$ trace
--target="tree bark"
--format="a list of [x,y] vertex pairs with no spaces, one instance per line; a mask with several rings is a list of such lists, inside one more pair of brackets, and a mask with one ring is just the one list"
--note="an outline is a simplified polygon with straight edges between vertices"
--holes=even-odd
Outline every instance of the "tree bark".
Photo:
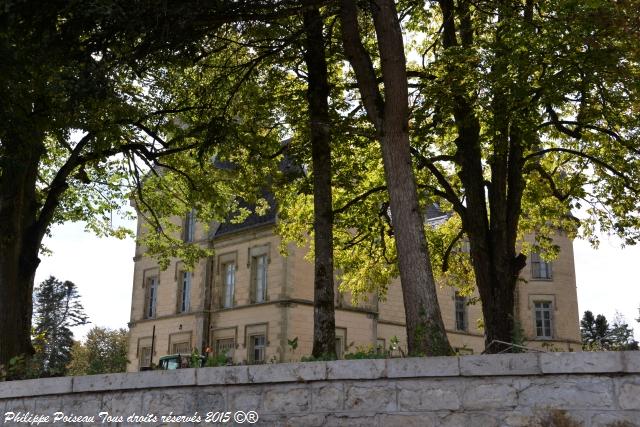
[[410,354],[445,355],[452,353],[441,316],[429,254],[425,236],[423,215],[418,203],[417,191],[410,153],[407,74],[401,28],[393,0],[376,0],[373,5],[373,16],[380,57],[384,88],[384,101],[378,89],[371,60],[360,39],[357,23],[357,7],[353,0],[344,0],[342,4],[343,41],[346,54],[354,70],[367,115],[375,126],[381,145],[397,251],[406,320],[408,350]]
[[[466,206],[462,205],[457,198],[450,200],[461,217],[463,228],[469,240],[471,257],[484,316],[485,344],[487,353],[496,353],[510,350],[507,345],[493,341],[512,342],[516,320],[514,316],[515,290],[519,274],[525,264],[525,257],[521,254],[516,255],[515,247],[524,185],[522,148],[523,136],[513,119],[506,101],[508,94],[501,92],[499,87],[492,87],[494,98],[491,106],[496,134],[492,142],[493,151],[490,158],[491,184],[486,185],[482,161],[483,157],[480,136],[480,124],[473,104],[466,96],[457,81],[453,80],[451,84],[454,95],[453,113],[458,134],[455,159],[460,168],[458,174],[464,190]],[[469,47],[473,42],[473,31],[468,7],[461,3],[456,10],[453,0],[438,0],[443,16],[442,42],[445,49],[459,46],[457,34],[463,47]],[[492,69],[497,79],[506,73],[506,59]],[[500,48],[500,33],[497,29],[496,44]],[[457,9],[460,27],[456,28],[455,14]],[[509,58],[505,50],[498,57]]]
[[315,252],[314,273],[314,331],[312,355],[316,357],[335,355],[335,317],[334,294],[333,240],[332,177],[330,141],[331,137],[328,98],[330,89],[328,79],[323,30],[323,19],[317,7],[312,7],[304,11],[303,22],[305,32],[304,47],[304,57],[308,72],[308,82],[307,97],[309,109],[309,127],[311,143],[314,187],[314,248]]
[[0,177],[0,364],[7,365],[11,358],[21,355],[30,356],[34,353],[31,340],[32,297],[35,273],[40,261],[38,257],[41,240],[36,226],[39,203],[36,198],[36,184],[39,161],[45,150],[40,135],[32,135],[26,138],[5,133],[2,138],[3,150],[0,162],[2,173]]

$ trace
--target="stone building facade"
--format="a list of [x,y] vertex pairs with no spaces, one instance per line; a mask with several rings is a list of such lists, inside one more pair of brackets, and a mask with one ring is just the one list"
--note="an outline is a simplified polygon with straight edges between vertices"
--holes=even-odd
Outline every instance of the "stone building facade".
[[[215,352],[225,353],[236,363],[261,363],[295,361],[311,353],[313,333],[313,264],[305,259],[307,249],[289,245],[289,256],[282,256],[279,251],[280,239],[275,233],[275,211],[263,216],[252,215],[242,224],[226,224],[205,227],[188,216],[183,220],[184,238],[214,249],[215,255],[201,261],[189,272],[181,261],[175,259],[164,272],[152,258],[145,256],[143,246],[136,247],[130,323],[129,370],[136,371],[157,361],[163,355],[179,353],[186,354],[195,348],[200,351],[208,347]],[[578,351],[580,347],[579,321],[572,242],[567,236],[558,235],[554,242],[561,248],[559,257],[548,264],[535,255],[529,258],[518,285],[516,313],[529,347],[547,347],[567,351]],[[395,280],[389,287],[385,301],[374,299],[352,306],[349,296],[336,292],[336,318],[337,352],[339,357],[360,347],[382,347],[386,349],[397,340],[401,351],[406,348],[405,320],[400,280]],[[462,354],[480,353],[484,347],[483,332],[478,321],[482,317],[480,304],[468,304],[469,299],[460,297],[452,287],[443,286],[438,289],[439,302],[451,345]],[[139,222],[138,235],[144,232],[145,223]],[[297,337],[297,349],[293,349],[289,342]]]

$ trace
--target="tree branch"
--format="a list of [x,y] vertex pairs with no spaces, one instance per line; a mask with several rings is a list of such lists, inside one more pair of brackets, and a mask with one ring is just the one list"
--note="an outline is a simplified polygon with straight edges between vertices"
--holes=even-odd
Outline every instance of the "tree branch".
[[634,187],[633,182],[629,177],[606,162],[584,152],[567,148],[557,147],[551,147],[553,148],[544,149],[527,155],[523,160],[525,162],[530,159],[541,156],[551,152],[563,152],[584,158],[601,167],[607,170],[624,181],[625,187],[635,192],[640,194],[640,190]]
[[377,186],[379,187],[374,187],[370,189],[351,200],[341,207],[334,210],[333,213],[334,215],[345,212],[347,210],[352,206],[368,197],[372,194],[382,191],[386,190],[388,188],[385,186]]
[[442,271],[443,273],[447,271],[448,271],[449,266],[448,266],[450,254],[454,246],[459,239],[464,235],[464,231],[460,230],[457,234],[452,240],[447,247],[443,256]]

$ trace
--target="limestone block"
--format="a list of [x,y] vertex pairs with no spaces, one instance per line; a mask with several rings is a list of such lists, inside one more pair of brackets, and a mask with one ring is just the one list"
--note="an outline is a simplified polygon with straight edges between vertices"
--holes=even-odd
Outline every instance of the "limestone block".
[[591,427],[640,427],[640,411],[603,411],[592,415],[591,420]]
[[225,411],[227,406],[226,404],[225,391],[223,387],[200,387],[195,391],[196,407],[195,409],[201,413],[214,412],[221,412]]
[[248,370],[248,366],[230,366],[228,367],[220,367],[200,368],[196,370],[196,381],[197,385],[209,385],[244,384],[249,383]]
[[88,416],[95,415],[97,419],[97,414],[103,410],[102,395],[95,393],[85,393],[81,394],[69,394],[62,396],[61,406],[66,414],[73,413],[77,415]]
[[540,363],[543,374],[596,373],[623,372],[622,355],[620,352],[592,352],[566,353],[554,352],[540,354]]
[[254,386],[229,386],[227,389],[227,394],[228,402],[227,409],[231,411],[239,410],[246,411],[252,410],[260,413],[262,406],[262,396],[263,386],[252,385]]
[[196,403],[197,389],[191,388],[165,388],[167,389],[148,390],[143,393],[142,406],[144,413],[152,413],[158,415],[170,415],[172,411],[174,415],[187,415],[196,411]]
[[324,425],[325,419],[325,414],[309,414],[311,415],[298,416],[294,416],[288,417],[288,419],[284,425],[287,427],[320,427]]
[[[541,407],[534,410],[533,425],[536,426],[574,426],[590,426],[590,420],[594,417],[594,412],[583,410],[566,410],[562,408],[555,409],[550,407]],[[607,426],[610,427],[623,427],[621,426]]]
[[372,415],[363,415],[341,414],[335,414],[327,416],[325,422],[324,427],[369,427],[376,426],[376,417]]
[[509,411],[504,414],[503,421],[503,425],[506,427],[530,427],[535,425],[533,420],[534,418],[532,411],[527,408],[523,408],[522,410]]
[[621,352],[623,360],[624,371],[630,373],[640,373],[640,351],[624,351],[626,352]]
[[432,381],[428,382],[424,381],[398,381],[398,404],[400,409],[404,411],[422,411],[426,410],[430,411],[441,410],[456,410],[460,408],[460,399],[456,389],[450,382],[446,382]]
[[385,360],[381,359],[368,360],[342,360],[326,362],[327,370],[327,379],[331,380],[350,379],[371,379],[386,378],[386,365]]
[[293,386],[289,387],[283,386],[266,387],[263,397],[263,410],[268,413],[282,413],[286,414],[291,413],[304,412],[308,411],[311,405],[311,392],[307,387]]
[[344,385],[339,382],[330,382],[332,383],[323,382],[311,385],[312,401],[312,411],[329,412],[342,411],[344,399]]
[[59,377],[55,378],[47,378],[28,380],[16,381],[0,382],[0,399],[9,398],[46,395],[53,394],[62,394],[71,393],[72,377]]
[[487,384],[476,384],[470,383],[463,397],[463,407],[466,409],[479,409],[500,408],[515,407],[517,404],[517,393],[515,388],[507,384],[497,384],[493,383]]
[[572,377],[560,378],[556,377],[548,381],[541,380],[534,382],[527,388],[519,392],[519,404],[529,407],[543,407],[569,409],[592,409],[599,408],[606,409],[614,407],[612,379],[607,378],[585,377]]
[[73,392],[101,391],[135,389],[144,389],[166,387],[191,386],[196,385],[196,369],[180,369],[178,370],[163,370],[131,373],[104,374],[79,377],[74,377],[73,386]]
[[394,383],[385,382],[383,383],[377,382],[373,384],[361,383],[345,385],[346,393],[345,391],[346,398],[344,404],[345,410],[358,411],[379,411],[381,412],[392,411],[396,409],[396,388]]
[[415,377],[428,377],[451,376],[456,376],[460,375],[459,361],[457,357],[420,357],[416,358],[396,358],[387,360],[387,376],[390,378]]
[[622,409],[640,410],[640,378],[637,378],[630,380],[624,378],[614,379],[619,407]]
[[440,425],[437,417],[432,414],[423,413],[421,414],[381,414],[377,416],[380,426],[422,427],[436,427]]
[[469,412],[467,413],[453,413],[442,418],[440,426],[445,427],[497,427],[500,425],[500,421],[496,417],[486,413],[479,413]]
[[277,364],[253,365],[248,367],[248,373],[249,381],[253,383],[295,382],[320,381],[326,379],[326,374],[327,368],[325,362],[307,362],[303,363],[287,363]]
[[[0,408],[2,404],[4,404],[4,408],[2,413],[0,415],[4,415],[5,412],[10,412],[19,413],[17,412],[25,413],[29,412],[31,413],[35,413],[36,405],[36,399],[29,399],[17,398],[15,399],[8,399],[0,401]],[[0,419],[4,419],[4,417],[0,417]]]
[[115,392],[103,395],[103,410],[108,412],[113,415],[121,415],[127,417],[131,415],[146,415],[146,412],[143,413],[143,393],[136,391],[130,391],[126,392]]
[[523,353],[521,354],[510,354],[480,355],[460,356],[460,374],[464,376],[512,375],[533,375],[540,374],[540,367],[537,353]]
[[62,405],[62,398],[61,394],[56,396],[45,396],[34,399],[34,412],[38,414],[51,414],[55,412],[63,410]]

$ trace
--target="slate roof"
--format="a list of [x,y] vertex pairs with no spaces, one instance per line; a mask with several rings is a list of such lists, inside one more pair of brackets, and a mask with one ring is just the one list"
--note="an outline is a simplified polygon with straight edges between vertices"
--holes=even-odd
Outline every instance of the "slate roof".
[[241,199],[239,202],[239,206],[248,210],[252,213],[241,223],[234,223],[230,221],[238,214],[230,214],[225,221],[219,226],[214,235],[214,238],[252,228],[276,223],[276,204],[274,195],[267,191],[262,191],[262,197],[269,203],[269,208],[265,215],[258,215],[255,211],[255,205],[250,204]]

